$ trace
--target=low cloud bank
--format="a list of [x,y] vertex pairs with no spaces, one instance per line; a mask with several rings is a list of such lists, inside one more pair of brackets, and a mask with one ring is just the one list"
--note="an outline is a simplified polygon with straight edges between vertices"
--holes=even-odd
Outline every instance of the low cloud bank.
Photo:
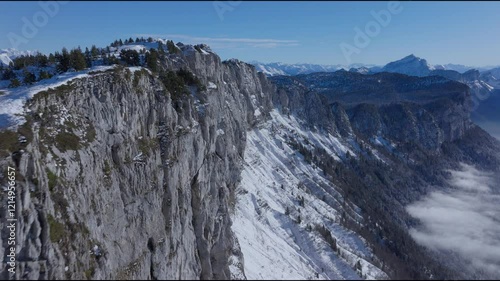
[[423,222],[421,226],[410,230],[412,237],[419,243],[432,249],[456,252],[473,267],[475,272],[483,272],[489,275],[500,276],[500,195],[496,187],[500,185],[493,174],[481,172],[471,166],[463,165],[462,171],[451,171],[452,175],[450,182],[454,189],[447,192],[436,191],[431,193],[424,199],[408,206],[407,210],[409,214]]

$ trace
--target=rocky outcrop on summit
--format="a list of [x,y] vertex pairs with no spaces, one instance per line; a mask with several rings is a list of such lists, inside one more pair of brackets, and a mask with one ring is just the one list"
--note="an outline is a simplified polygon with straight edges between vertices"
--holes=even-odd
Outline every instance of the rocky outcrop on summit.
[[[207,88],[201,91],[189,86],[190,94],[178,98],[169,92],[162,83],[145,69],[133,71],[127,68],[95,73],[85,78],[75,80],[66,86],[40,93],[26,105],[31,112],[28,118],[32,133],[29,143],[14,164],[10,157],[2,160],[1,175],[6,175],[4,169],[9,165],[18,167],[18,184],[19,246],[17,279],[228,279],[232,277],[229,270],[230,260],[242,259],[238,244],[231,231],[230,209],[234,204],[234,189],[239,179],[242,158],[246,141],[246,131],[269,117],[273,86],[251,66],[238,61],[221,62],[219,57],[202,47],[182,46],[180,54],[171,54],[163,64],[164,69],[175,70],[181,67],[192,71]],[[2,234],[1,249],[2,256],[7,242]],[[3,263],[0,276],[7,277],[6,267]],[[6,206],[1,205],[1,213],[6,214]]]

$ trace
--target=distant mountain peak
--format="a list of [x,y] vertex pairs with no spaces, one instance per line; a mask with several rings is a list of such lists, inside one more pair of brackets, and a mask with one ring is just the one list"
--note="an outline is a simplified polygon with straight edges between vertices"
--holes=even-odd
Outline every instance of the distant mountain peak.
[[382,68],[382,71],[400,73],[408,75],[417,76],[427,76],[431,71],[435,69],[434,67],[427,62],[427,60],[418,57],[413,54],[411,54],[401,59],[396,61],[394,61],[389,63]]
[[411,54],[403,58],[403,60],[406,59],[421,59],[413,54]]
[[427,60],[414,55],[415,54],[411,54],[399,60],[390,63],[402,62],[415,61],[419,61],[427,63]]

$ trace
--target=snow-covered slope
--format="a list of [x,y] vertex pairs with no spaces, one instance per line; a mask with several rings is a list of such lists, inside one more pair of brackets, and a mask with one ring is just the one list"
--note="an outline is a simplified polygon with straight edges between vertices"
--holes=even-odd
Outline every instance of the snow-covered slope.
[[5,66],[9,65],[12,61],[12,59],[7,55],[9,54],[4,53],[0,53],[0,65],[4,65]]
[[55,88],[65,84],[75,79],[84,77],[89,75],[88,73],[92,71],[102,71],[115,67],[113,66],[98,66],[83,71],[75,72],[67,72],[39,82],[30,86],[23,86],[11,89],[9,88],[0,88],[0,91],[4,92],[4,94],[0,96],[0,128],[18,125],[24,122],[26,120],[22,115],[24,111],[24,105],[27,99],[29,99],[39,92],[44,91],[50,88]]
[[[316,146],[322,146],[340,157],[349,150],[340,140],[330,135],[315,134],[307,133],[293,116],[289,117],[282,116],[276,110],[271,112],[272,119],[259,128],[250,131],[247,138],[247,146],[244,156],[244,168],[240,185],[237,190],[237,200],[233,223],[233,229],[239,241],[244,258],[244,269],[247,279],[359,279],[363,278],[372,279],[387,278],[387,275],[374,265],[372,260],[373,256],[362,238],[341,226],[340,222],[342,211],[342,197],[339,191],[324,175],[320,169],[306,162],[303,157],[287,143],[292,139],[303,141],[304,137]],[[336,241],[336,250],[328,243],[318,230],[325,227]],[[357,270],[355,265],[359,262],[361,269]]]

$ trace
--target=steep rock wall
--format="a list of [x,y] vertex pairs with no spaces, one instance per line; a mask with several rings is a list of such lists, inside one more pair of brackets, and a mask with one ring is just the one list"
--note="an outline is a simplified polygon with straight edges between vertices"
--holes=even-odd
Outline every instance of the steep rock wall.
[[[2,170],[10,165],[18,168],[18,265],[17,278],[34,279],[72,278],[115,279],[226,279],[230,278],[229,266],[231,255],[239,255],[238,243],[233,239],[229,209],[234,201],[234,189],[239,179],[242,157],[246,141],[246,131],[267,118],[271,107],[270,94],[273,89],[262,74],[257,74],[253,67],[238,61],[223,62],[213,53],[184,51],[173,60],[167,60],[163,65],[174,70],[183,67],[194,72],[208,89],[201,92],[190,86],[190,94],[177,99],[175,109],[170,95],[161,82],[144,70],[116,69],[73,81],[68,86],[38,94],[27,106],[31,113],[32,140],[15,162],[9,157],[2,160]],[[2,277],[7,278],[6,266],[2,264]],[[7,245],[2,235],[2,256]],[[7,212],[2,204],[2,215]]]

